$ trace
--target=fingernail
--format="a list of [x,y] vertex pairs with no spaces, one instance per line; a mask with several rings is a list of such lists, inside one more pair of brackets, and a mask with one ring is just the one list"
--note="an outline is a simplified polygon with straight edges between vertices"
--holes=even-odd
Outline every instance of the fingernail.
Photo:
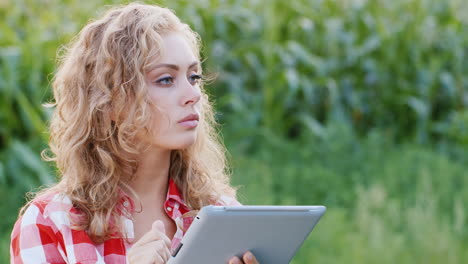
[[158,224],[158,220],[157,220],[153,222],[152,227],[154,229],[158,228],[159,222]]
[[164,223],[161,221],[160,220],[156,220],[155,223],[154,221],[152,227],[153,229],[164,230],[165,226],[164,228]]

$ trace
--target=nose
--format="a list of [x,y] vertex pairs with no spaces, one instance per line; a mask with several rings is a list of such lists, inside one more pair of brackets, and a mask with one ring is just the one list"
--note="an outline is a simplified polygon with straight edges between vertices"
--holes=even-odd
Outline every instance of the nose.
[[182,98],[182,105],[187,105],[191,104],[194,105],[200,100],[201,96],[201,91],[198,85],[193,85],[188,82],[184,85],[186,86],[184,90],[184,95]]

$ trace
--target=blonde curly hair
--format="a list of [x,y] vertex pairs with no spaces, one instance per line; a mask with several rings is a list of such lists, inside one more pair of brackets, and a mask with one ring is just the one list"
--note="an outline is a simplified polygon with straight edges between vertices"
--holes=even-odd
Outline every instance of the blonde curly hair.
[[[58,192],[67,195],[81,214],[79,218],[74,218],[74,228],[87,231],[93,242],[100,243],[110,238],[123,227],[119,217],[120,210],[126,210],[118,205],[122,192],[139,199],[129,185],[139,165],[135,157],[146,147],[135,140],[136,135],[142,131],[149,131],[153,105],[150,101],[145,83],[145,74],[152,66],[160,55],[161,37],[166,33],[176,31],[182,33],[192,48],[198,59],[200,59],[200,38],[169,9],[138,3],[132,3],[127,5],[114,7],[107,11],[103,17],[87,24],[65,49],[52,84],[55,102],[44,105],[48,107],[56,107],[50,120],[50,137],[49,144],[52,157],[43,150],[42,155],[46,161],[54,161],[57,167],[60,181],[55,185],[35,194]],[[226,151],[219,137],[212,107],[200,83],[202,93],[200,122],[198,128],[198,135],[195,143],[186,149],[172,150],[169,176],[175,181],[188,205],[194,210],[199,210],[203,206],[211,204],[223,195],[235,197],[236,191],[229,183],[229,172],[227,168]],[[132,212],[125,212],[128,216]]]

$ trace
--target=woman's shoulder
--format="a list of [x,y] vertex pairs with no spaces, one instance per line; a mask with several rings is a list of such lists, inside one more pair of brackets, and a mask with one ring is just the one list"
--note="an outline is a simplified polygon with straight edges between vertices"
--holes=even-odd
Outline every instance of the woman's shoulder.
[[23,226],[29,224],[55,225],[58,228],[63,225],[70,226],[69,215],[70,211],[74,209],[71,201],[68,196],[62,193],[58,192],[47,192],[37,196],[26,205],[23,210],[18,220]]
[[12,230],[10,247],[11,259],[11,263],[65,263],[64,259],[67,251],[75,241],[71,227],[70,214],[74,209],[71,201],[68,196],[58,192],[45,192],[38,195],[27,204],[22,210]]

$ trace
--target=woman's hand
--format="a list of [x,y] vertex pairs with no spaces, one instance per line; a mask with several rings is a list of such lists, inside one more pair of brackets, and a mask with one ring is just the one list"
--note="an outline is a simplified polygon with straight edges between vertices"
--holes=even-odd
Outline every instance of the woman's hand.
[[129,251],[127,256],[130,264],[165,264],[170,257],[170,252],[171,240],[166,236],[165,232],[165,228],[163,222],[158,220],[152,224],[152,229],[137,241],[132,247]]
[[248,251],[243,255],[242,260],[240,260],[237,256],[232,258],[229,260],[229,264],[259,264],[252,252]]

